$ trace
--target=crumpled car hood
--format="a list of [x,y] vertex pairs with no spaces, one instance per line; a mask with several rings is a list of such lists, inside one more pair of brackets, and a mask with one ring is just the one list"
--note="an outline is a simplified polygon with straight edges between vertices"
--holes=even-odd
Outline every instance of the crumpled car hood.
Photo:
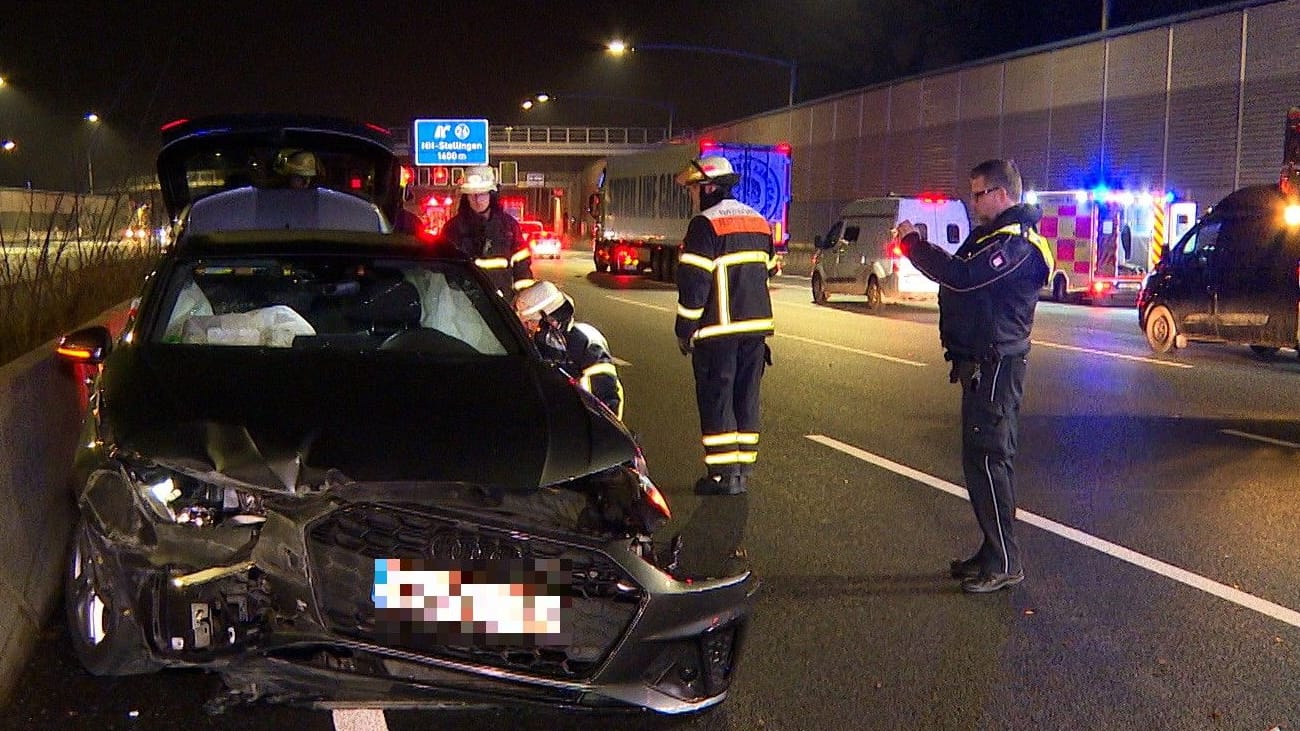
[[459,360],[431,360],[398,353],[330,353],[242,348],[196,348],[142,345],[114,351],[104,374],[102,412],[105,438],[113,445],[150,458],[206,462],[232,478],[276,490],[319,484],[330,469],[357,481],[438,481],[527,490],[584,475],[634,458],[635,444],[625,429],[557,371],[530,357],[514,356]]

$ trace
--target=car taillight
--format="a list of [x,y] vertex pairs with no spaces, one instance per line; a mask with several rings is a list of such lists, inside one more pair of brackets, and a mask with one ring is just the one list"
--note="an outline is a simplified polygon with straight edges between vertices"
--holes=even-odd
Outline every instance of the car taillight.
[[1111,283],[1107,282],[1094,282],[1092,286],[1092,291],[1097,294],[1103,293],[1111,287]]
[[903,251],[900,243],[896,243],[891,247],[891,252],[892,256],[898,257],[903,255]]

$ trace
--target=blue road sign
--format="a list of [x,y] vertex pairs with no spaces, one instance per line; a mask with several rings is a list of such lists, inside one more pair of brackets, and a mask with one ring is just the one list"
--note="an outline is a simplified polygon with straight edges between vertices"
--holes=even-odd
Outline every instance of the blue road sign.
[[415,164],[429,166],[440,165],[486,165],[488,161],[488,119],[418,119],[414,121],[413,148]]

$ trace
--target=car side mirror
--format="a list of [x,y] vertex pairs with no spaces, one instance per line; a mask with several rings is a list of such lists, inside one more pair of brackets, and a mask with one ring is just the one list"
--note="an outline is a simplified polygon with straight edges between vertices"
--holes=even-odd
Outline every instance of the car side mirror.
[[56,348],[56,355],[63,361],[72,363],[98,365],[106,359],[111,349],[112,338],[108,328],[101,325],[84,328],[62,336]]

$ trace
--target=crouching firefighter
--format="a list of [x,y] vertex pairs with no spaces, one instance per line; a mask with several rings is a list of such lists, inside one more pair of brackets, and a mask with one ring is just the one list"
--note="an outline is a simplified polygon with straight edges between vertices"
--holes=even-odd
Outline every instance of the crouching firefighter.
[[770,226],[761,214],[732,197],[732,188],[741,180],[726,157],[712,156],[695,160],[675,178],[679,185],[687,186],[699,213],[689,221],[677,270],[678,308],[675,329],[681,353],[691,355],[707,473],[695,485],[696,493],[704,495],[732,495],[744,493],[758,454],[760,415],[760,383],[766,364],[772,363],[766,337],[773,334],[772,310],[767,281],[777,266]]
[[514,302],[518,315],[543,357],[558,364],[571,376],[577,378],[582,387],[602,402],[617,418],[622,419],[624,399],[622,386],[607,341],[593,325],[574,321],[575,310],[573,300],[548,281],[538,281],[519,291]]

